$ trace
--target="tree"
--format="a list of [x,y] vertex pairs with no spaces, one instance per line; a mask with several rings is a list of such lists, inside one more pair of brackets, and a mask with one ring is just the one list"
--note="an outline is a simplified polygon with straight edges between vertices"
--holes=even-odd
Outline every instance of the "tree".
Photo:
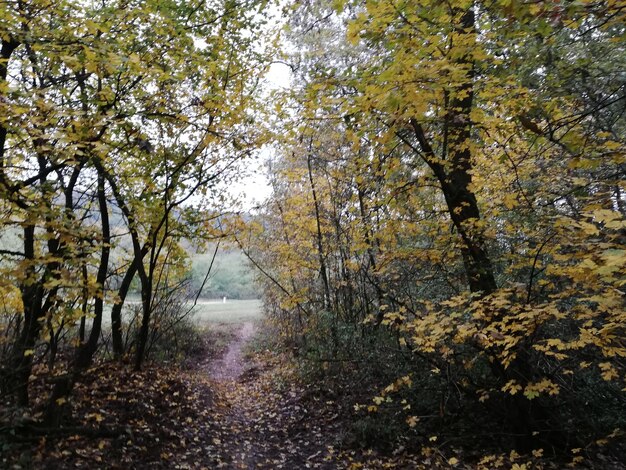
[[[5,2],[0,13],[2,119],[0,123],[0,193],[4,214],[2,233],[21,231],[21,249],[2,249],[2,273],[19,287],[22,303],[13,313],[19,319],[5,332],[12,340],[10,364],[2,373],[2,390],[22,406],[29,405],[28,388],[33,365],[47,353],[38,348],[44,330],[55,350],[60,337],[80,324],[75,353],[70,364],[50,362],[55,384],[48,406],[48,421],[57,424],[73,384],[90,365],[100,343],[104,303],[113,303],[113,332],[116,353],[120,355],[120,310],[134,276],[140,276],[144,314],[136,346],[136,368],[143,361],[156,291],[164,286],[158,278],[175,258],[182,265],[185,258],[168,256],[178,241],[205,231],[207,210],[223,201],[220,184],[235,177],[240,163],[257,143],[261,130],[248,127],[257,106],[254,93],[264,58],[252,39],[264,23],[263,12],[255,2],[158,2],[147,0],[122,4],[107,2],[91,5],[73,2]],[[109,288],[112,275],[111,252],[121,240],[132,240],[118,295]],[[127,226],[127,234],[109,222],[121,218]],[[87,324],[92,328],[84,341]]]
[[[607,379],[614,394],[623,378],[621,328],[624,306],[619,271],[623,266],[624,252],[620,245],[624,221],[623,177],[623,80],[616,77],[625,57],[620,42],[624,5],[595,2],[572,4],[497,2],[400,2],[378,1],[306,4],[293,24],[296,60],[302,67],[302,87],[281,106],[294,109],[290,126],[297,126],[296,135],[285,133],[279,188],[307,188],[300,167],[308,163],[308,187],[328,187],[328,193],[308,204],[315,209],[323,199],[326,210],[303,211],[304,197],[286,199],[278,190],[270,204],[266,231],[277,230],[275,217],[298,213],[300,225],[339,226],[337,233],[361,233],[361,243],[354,242],[341,263],[333,264],[327,259],[343,245],[320,230],[297,232],[304,239],[278,250],[264,244],[270,266],[292,266],[291,277],[304,275],[301,265],[316,251],[323,255],[327,275],[337,296],[349,276],[342,275],[342,265],[364,273],[357,290],[361,305],[371,306],[373,322],[391,327],[418,359],[435,364],[466,397],[493,398],[501,418],[519,438],[518,445],[525,449],[538,439],[563,444],[553,404],[568,402],[585,389],[584,379],[572,386],[567,374],[584,374],[591,363],[596,377]],[[320,290],[308,288],[298,297],[298,305],[320,300]],[[335,201],[347,201],[342,217],[332,223]],[[586,60],[594,51],[602,51],[610,63]],[[286,299],[295,294],[286,289],[270,293]],[[340,148],[332,164],[326,163],[335,146]],[[310,286],[318,284],[317,276],[308,275]],[[324,123],[335,126],[332,135]]]

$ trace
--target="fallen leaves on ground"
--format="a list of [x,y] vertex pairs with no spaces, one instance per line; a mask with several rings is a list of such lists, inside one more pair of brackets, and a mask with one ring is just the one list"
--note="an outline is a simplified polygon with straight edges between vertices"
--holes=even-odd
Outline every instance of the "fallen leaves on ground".
[[[13,444],[0,463],[14,469],[91,469],[96,468],[119,469],[210,469],[217,468],[238,469],[288,469],[303,468],[324,469],[347,468],[356,469],[379,468],[432,468],[438,459],[426,459],[427,465],[400,455],[384,458],[371,451],[342,449],[345,424],[342,420],[343,413],[336,403],[312,395],[306,387],[290,380],[279,357],[269,354],[255,357],[255,361],[238,380],[218,382],[210,379],[205,362],[200,362],[191,370],[160,366],[154,366],[142,372],[133,372],[112,363],[100,365],[89,374],[92,380],[78,385],[71,402],[73,420],[71,428],[96,430],[88,436],[80,433]],[[98,429],[119,430],[117,437],[98,437]]]
[[[431,447],[409,449],[402,446],[387,454],[351,447],[349,435],[350,421],[354,416],[348,402],[323,393],[321,384],[306,384],[299,381],[285,358],[273,353],[267,352],[246,358],[244,374],[229,380],[210,379],[211,361],[200,357],[190,370],[168,366],[154,366],[138,374],[113,363],[102,364],[90,372],[91,381],[79,384],[71,401],[74,434],[37,439],[6,447],[0,460],[0,467],[16,469],[217,469],[364,469],[523,468],[556,468],[549,464],[542,464],[538,458],[531,461],[516,455],[486,456],[487,460],[460,454],[445,455],[430,441]],[[91,429],[92,433],[81,433],[79,429]],[[98,429],[109,430],[99,437]],[[621,468],[610,464],[606,468]]]

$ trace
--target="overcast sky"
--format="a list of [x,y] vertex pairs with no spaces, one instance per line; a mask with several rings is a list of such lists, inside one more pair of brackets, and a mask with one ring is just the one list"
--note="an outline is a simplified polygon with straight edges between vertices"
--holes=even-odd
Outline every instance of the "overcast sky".
[[[249,210],[263,202],[270,195],[271,191],[267,177],[265,174],[265,163],[272,154],[272,147],[266,147],[260,150],[258,160],[250,162],[252,166],[248,169],[252,172],[249,176],[242,178],[238,184],[233,185],[231,190],[234,196],[241,196],[242,204],[244,210]],[[268,91],[289,87],[291,80],[291,70],[287,65],[280,63],[274,63],[266,76]]]

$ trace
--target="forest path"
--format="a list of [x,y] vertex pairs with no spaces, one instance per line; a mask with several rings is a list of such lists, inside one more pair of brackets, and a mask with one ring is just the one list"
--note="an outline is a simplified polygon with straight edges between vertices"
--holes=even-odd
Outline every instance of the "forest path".
[[237,380],[244,371],[246,364],[246,358],[244,357],[243,350],[245,346],[254,335],[256,331],[254,322],[244,322],[236,335],[234,340],[229,344],[226,353],[220,358],[216,360],[211,364],[209,374],[212,379],[222,382]]
[[[0,457],[0,469],[8,461],[25,462],[10,468],[41,470],[56,469],[164,470],[263,469],[419,469],[450,468],[446,465],[435,465],[432,457],[397,455],[383,457],[372,451],[354,448],[349,438],[351,434],[352,404],[326,385],[322,377],[315,382],[301,380],[295,364],[289,357],[274,348],[247,353],[247,346],[261,328],[260,323],[249,322],[249,315],[245,321],[230,322],[224,333],[223,325],[218,324],[213,335],[220,334],[221,357],[214,357],[215,347],[206,348],[183,368],[155,365],[138,373],[109,360],[94,368],[94,383],[77,383],[73,413],[85,429],[93,429],[96,434],[50,437],[33,446],[31,440],[15,446]],[[215,346],[215,338],[206,337],[207,345]],[[98,434],[101,429],[108,431],[106,435]],[[225,346],[222,337],[229,338]]]
[[302,400],[302,392],[292,385],[286,385],[283,389],[277,390],[277,363],[270,364],[256,356],[245,354],[246,345],[253,339],[257,329],[253,322],[244,322],[222,357],[214,360],[209,364],[208,374],[213,385],[214,399],[210,427],[210,442],[204,443],[208,459],[208,468],[255,469],[338,468],[323,457],[328,457],[328,432],[333,423],[322,422],[310,415]]

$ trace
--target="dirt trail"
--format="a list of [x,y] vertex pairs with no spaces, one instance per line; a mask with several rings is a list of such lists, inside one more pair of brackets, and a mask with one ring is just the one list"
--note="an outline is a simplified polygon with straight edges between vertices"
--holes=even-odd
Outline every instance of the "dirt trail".
[[[30,441],[15,451],[15,461],[25,458],[34,464],[19,468],[48,469],[89,469],[96,468],[153,470],[177,468],[183,470],[244,469],[255,470],[292,470],[309,469],[332,470],[353,468],[374,469],[391,468],[408,469],[448,467],[409,465],[388,465],[378,460],[375,453],[351,450],[344,445],[347,417],[329,390],[300,383],[291,364],[276,351],[261,350],[249,355],[242,354],[258,328],[256,323],[237,324],[238,330],[222,358],[212,359],[208,354],[185,369],[157,367],[133,374],[120,370],[119,364],[106,363],[101,366],[94,385],[76,387],[83,398],[77,405],[76,416],[86,416],[85,429],[93,428],[95,419],[102,420],[106,429],[124,429],[128,431],[113,438],[74,436],[70,439],[53,439],[32,449]],[[92,403],[98,403],[95,414]]]
[[222,358],[213,362],[210,368],[210,375],[213,379],[221,382],[230,381],[234,381],[238,379],[244,371],[245,367],[245,359],[243,355],[243,347],[252,337],[256,331],[254,323],[250,322],[245,322],[242,327],[238,332],[235,340],[230,343],[227,351]]
[[[256,332],[255,323],[245,322],[222,358],[213,361],[209,368],[209,377],[213,381],[214,407],[211,423],[211,440],[204,443],[209,468],[244,469],[260,469],[339,468],[323,460],[326,454],[321,423],[305,424],[310,416],[306,406],[299,399],[300,391],[291,389],[278,393],[272,380],[266,370],[267,364],[253,363],[254,359],[244,357],[242,350]],[[334,423],[325,420],[323,427],[332,428]]]

